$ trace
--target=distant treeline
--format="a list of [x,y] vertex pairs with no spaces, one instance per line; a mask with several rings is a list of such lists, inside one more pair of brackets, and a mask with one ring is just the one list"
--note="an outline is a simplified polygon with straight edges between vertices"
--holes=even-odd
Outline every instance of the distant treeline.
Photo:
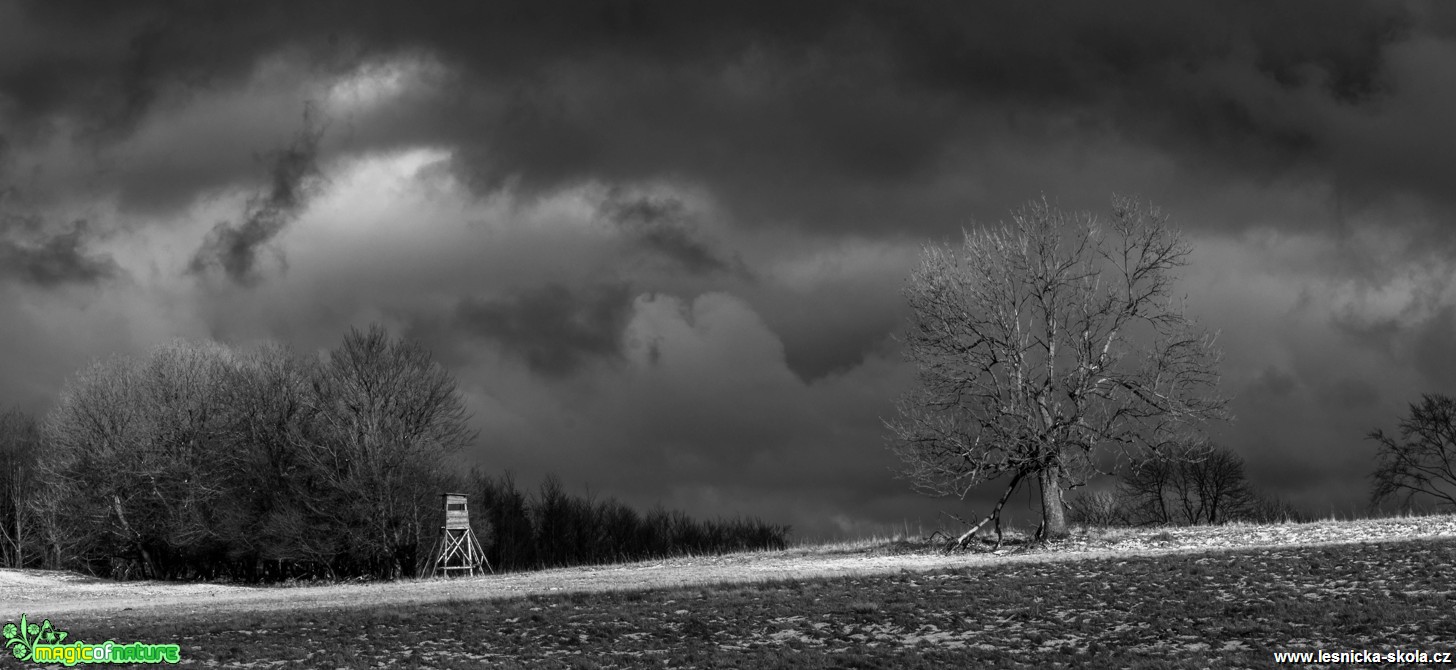
[[644,515],[615,499],[568,495],[556,477],[548,476],[533,496],[521,492],[508,474],[492,479],[477,471],[471,474],[469,485],[461,491],[469,493],[472,522],[494,570],[503,571],[621,562],[679,555],[699,555],[765,549],[786,548],[789,526],[769,524],[755,518],[723,520],[695,520],[681,512],[655,508]]
[[15,411],[0,415],[0,562],[8,566],[63,568],[119,578],[281,580],[293,578],[394,578],[419,574],[428,564],[443,521],[441,491],[470,493],[475,527],[497,571],[783,546],[788,529],[754,520],[703,522],[659,509],[644,516],[610,498],[598,501],[567,495],[552,477],[530,496],[517,489],[510,476],[458,475],[449,457],[473,439],[454,379],[419,344],[394,339],[378,327],[348,333],[341,346],[321,357],[300,356],[278,345],[243,351],[212,342],[173,342],[142,357],[117,357],[95,363],[66,382],[53,411],[40,419]]
[[1243,458],[1226,447],[1209,444],[1193,444],[1166,448],[1161,452],[1131,463],[1122,471],[1114,489],[1085,493],[1068,500],[1068,517],[1071,522],[1094,526],[1123,526],[1212,525],[1231,522],[1266,523],[1309,521],[1311,517],[1287,501],[1259,494],[1248,481]]

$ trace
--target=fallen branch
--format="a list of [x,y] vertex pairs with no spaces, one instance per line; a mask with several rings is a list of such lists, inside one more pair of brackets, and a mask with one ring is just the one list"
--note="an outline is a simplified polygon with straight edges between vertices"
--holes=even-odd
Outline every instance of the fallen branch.
[[948,551],[964,547],[976,533],[988,523],[994,522],[994,528],[997,539],[992,550],[999,549],[1003,539],[1000,521],[1000,515],[1004,506],[1014,492],[1019,483],[1026,473],[1018,471],[1013,477],[1008,487],[991,511],[977,523],[948,546]]
[[937,537],[942,537],[948,543],[954,541],[948,534],[940,530],[935,530],[927,539],[927,543],[933,545]]

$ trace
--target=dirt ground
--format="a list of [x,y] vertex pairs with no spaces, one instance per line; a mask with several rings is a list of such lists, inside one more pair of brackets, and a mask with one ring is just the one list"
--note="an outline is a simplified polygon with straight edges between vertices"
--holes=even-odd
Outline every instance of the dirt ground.
[[814,577],[857,576],[908,571],[914,572],[1025,561],[1060,561],[1191,552],[1217,552],[1243,548],[1338,544],[1456,536],[1456,515],[1371,520],[1161,529],[1086,531],[1050,546],[1031,549],[1008,547],[947,554],[922,548],[881,544],[835,545],[716,557],[681,558],[610,566],[583,567],[467,578],[410,580],[385,583],[336,584],[321,586],[245,586],[211,583],[119,582],[51,571],[0,569],[0,620],[14,620],[24,613],[31,617],[123,617],[146,614],[170,616],[227,611],[265,611],[420,604],[445,601],[500,599],[541,594],[665,588],[713,583],[759,582]]

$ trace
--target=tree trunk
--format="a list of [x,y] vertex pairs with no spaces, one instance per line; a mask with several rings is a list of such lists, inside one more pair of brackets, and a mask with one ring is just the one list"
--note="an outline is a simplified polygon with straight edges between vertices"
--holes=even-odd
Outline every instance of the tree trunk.
[[143,538],[130,525],[125,516],[119,496],[113,494],[112,499],[114,510],[124,531],[134,539],[137,548],[143,559],[144,578],[160,579],[161,575],[158,565],[146,548]]
[[14,508],[15,518],[15,545],[16,549],[15,556],[15,568],[24,568],[22,517],[21,519],[22,508],[18,501],[20,497],[16,497],[15,510]]
[[1043,512],[1043,539],[1053,539],[1063,537],[1068,534],[1066,523],[1062,489],[1059,482],[1060,466],[1052,465],[1040,471],[1038,477],[1040,486]]

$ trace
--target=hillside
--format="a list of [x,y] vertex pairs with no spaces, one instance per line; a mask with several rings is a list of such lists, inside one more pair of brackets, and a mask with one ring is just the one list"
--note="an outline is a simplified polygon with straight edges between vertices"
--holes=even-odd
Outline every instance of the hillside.
[[492,600],[522,596],[664,588],[688,585],[724,584],[940,570],[1026,562],[1071,561],[1123,556],[1145,556],[1244,549],[1396,541],[1424,538],[1456,537],[1456,515],[1365,520],[1159,529],[1123,529],[1080,531],[1067,540],[1030,550],[1012,546],[951,554],[912,545],[862,543],[798,548],[790,550],[561,569],[463,579],[340,584],[323,586],[257,587],[206,583],[116,582],[63,573],[29,570],[0,570],[0,617],[13,619],[23,612],[70,615],[144,612],[181,613],[352,607],[456,601]]
[[7,572],[5,608],[49,617],[75,639],[177,643],[184,663],[233,667],[588,668],[617,667],[905,667],[1270,667],[1276,653],[1366,652],[1446,654],[1456,636],[1456,592],[1447,578],[1456,567],[1456,518],[1425,518],[1085,534],[1054,547],[1029,551],[943,555],[885,545],[820,547],[781,552],[445,581],[266,589],[207,585],[111,584],[45,574]]

